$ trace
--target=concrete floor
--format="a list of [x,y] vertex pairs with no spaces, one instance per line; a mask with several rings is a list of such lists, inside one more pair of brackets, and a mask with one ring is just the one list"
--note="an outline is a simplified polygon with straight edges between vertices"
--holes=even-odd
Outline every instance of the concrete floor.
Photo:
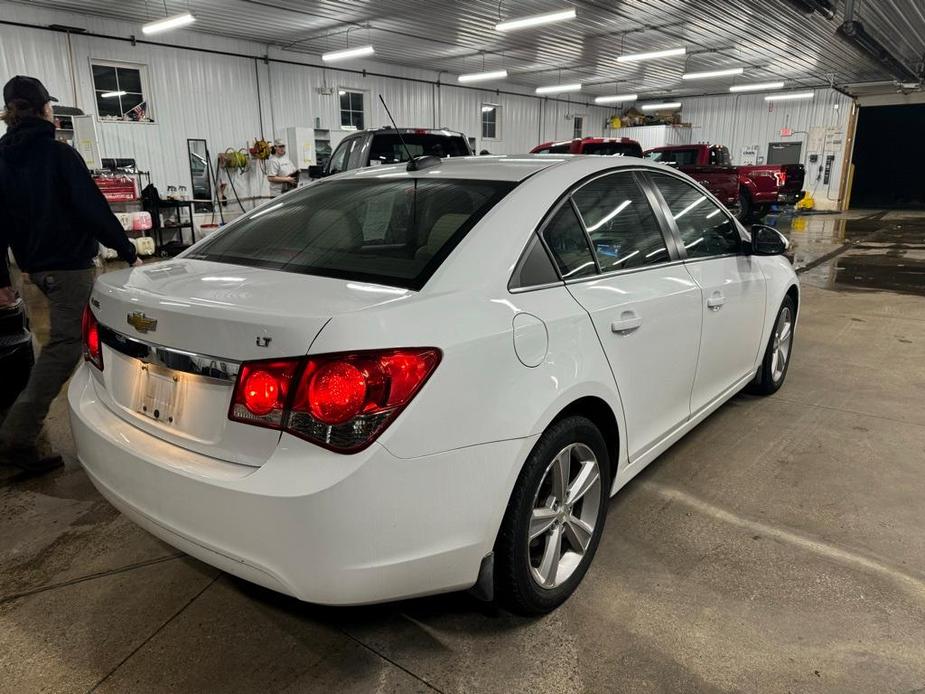
[[[362,608],[332,609],[303,604],[241,582],[180,554],[131,524],[100,498],[75,462],[62,399],[55,404],[47,432],[52,443],[69,457],[65,469],[35,480],[0,472],[0,692],[162,691],[535,692],[925,692],[925,325],[925,285],[918,274],[902,272],[922,252],[920,220],[854,214],[773,221],[794,238],[798,263],[806,266],[802,316],[787,385],[772,398],[736,397],[651,466],[611,502],[606,531],[592,568],[575,596],[560,610],[540,620],[517,618],[460,594]],[[865,290],[863,258],[873,256],[906,277],[891,291]],[[860,279],[843,281],[843,267]],[[891,275],[880,270],[871,287]],[[45,316],[37,312],[40,338]]]

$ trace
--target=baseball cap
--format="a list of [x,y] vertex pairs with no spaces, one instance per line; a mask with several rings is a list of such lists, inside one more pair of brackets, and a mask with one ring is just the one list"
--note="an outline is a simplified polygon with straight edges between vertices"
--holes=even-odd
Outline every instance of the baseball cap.
[[279,138],[275,139],[273,144],[277,147],[281,146],[285,147],[287,143],[283,140]]
[[18,75],[9,80],[4,87],[3,92],[4,103],[8,104],[17,99],[25,101],[36,110],[43,108],[46,103],[59,101],[50,95],[42,82],[33,77]]

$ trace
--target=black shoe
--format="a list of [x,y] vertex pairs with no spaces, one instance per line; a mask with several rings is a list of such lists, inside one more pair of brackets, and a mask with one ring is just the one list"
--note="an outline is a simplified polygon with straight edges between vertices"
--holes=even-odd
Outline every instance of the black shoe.
[[42,474],[63,466],[63,458],[59,455],[41,456],[35,448],[11,448],[0,452],[0,464],[15,467],[34,474]]

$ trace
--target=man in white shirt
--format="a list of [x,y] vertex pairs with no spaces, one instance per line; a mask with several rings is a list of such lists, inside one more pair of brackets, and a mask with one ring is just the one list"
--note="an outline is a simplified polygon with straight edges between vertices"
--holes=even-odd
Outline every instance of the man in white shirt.
[[278,138],[274,143],[273,153],[268,160],[267,167],[267,177],[270,184],[270,195],[274,198],[296,187],[297,181],[294,175],[298,171],[286,154],[286,143]]

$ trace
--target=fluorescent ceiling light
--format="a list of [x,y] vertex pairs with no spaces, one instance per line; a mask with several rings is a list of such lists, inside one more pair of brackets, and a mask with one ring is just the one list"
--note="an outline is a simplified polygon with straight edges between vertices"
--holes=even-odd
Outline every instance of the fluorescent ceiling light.
[[481,109],[482,112],[485,113],[493,111],[497,108],[493,105],[483,105]]
[[808,92],[796,92],[765,96],[765,101],[781,101],[788,100],[811,99],[814,97],[814,92],[810,91]]
[[505,69],[492,71],[459,75],[458,80],[460,83],[464,83],[502,79],[506,78],[508,75],[506,68]]
[[575,9],[570,9],[525,17],[496,24],[495,30],[500,32],[513,31],[521,29],[575,19],[576,15]]
[[609,95],[596,97],[594,101],[598,104],[629,102],[635,101],[639,98],[637,94],[619,94],[617,95]]
[[197,20],[189,11],[184,13],[149,22],[143,25],[142,32],[147,35],[159,33],[190,25]]
[[338,95],[341,96],[346,95],[346,90],[338,90]]
[[622,55],[616,58],[617,62],[635,62],[660,58],[684,55],[686,54],[686,48],[677,48],[643,53]]
[[101,97],[106,98],[119,97],[128,93],[125,91],[112,91],[108,92],[101,93]]
[[576,92],[581,90],[581,83],[574,83],[572,84],[553,85],[551,86],[539,87],[535,89],[535,94],[549,94],[569,92]]
[[686,73],[681,76],[683,80],[705,79],[722,77],[727,76],[741,75],[745,69],[741,67],[736,68],[722,69],[718,70]]
[[663,103],[653,103],[642,105],[641,110],[645,111],[672,110],[681,108],[681,102],[665,102]]
[[323,62],[331,62],[369,56],[374,54],[374,48],[370,45],[336,51],[326,53],[321,56]]
[[767,91],[781,89],[784,87],[785,83],[781,81],[777,82],[772,82],[748,84],[734,85],[729,88],[729,92],[740,92]]

